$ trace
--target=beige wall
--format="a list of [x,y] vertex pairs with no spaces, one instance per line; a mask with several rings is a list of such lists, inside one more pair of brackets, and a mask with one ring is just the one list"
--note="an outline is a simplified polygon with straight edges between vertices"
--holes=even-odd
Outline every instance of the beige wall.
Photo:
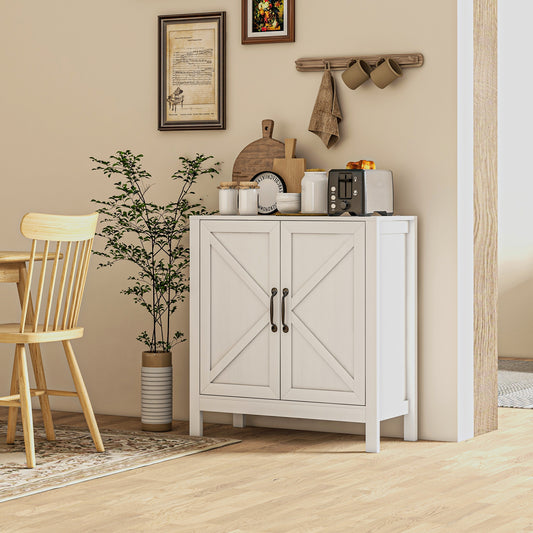
[[[3,2],[0,23],[0,63],[2,70],[0,109],[0,159],[2,248],[20,249],[27,246],[18,233],[19,219],[29,210],[76,213],[90,211],[90,197],[103,198],[112,191],[103,177],[90,171],[89,155],[105,156],[125,147],[145,154],[146,167],[156,176],[155,197],[170,198],[174,190],[167,180],[180,154],[209,153],[224,162],[221,179],[229,178],[234,158],[247,143],[259,137],[261,118],[272,118],[276,122],[274,138],[298,137],[297,154],[307,158],[308,167],[336,167],[361,158],[374,159],[380,167],[394,169],[396,213],[420,216],[420,395],[421,437],[454,441],[457,435],[456,213],[456,2],[409,1],[409,8],[396,0],[339,0],[327,3],[317,0],[297,2],[296,43],[246,46],[240,45],[240,1],[184,0],[61,2]],[[223,132],[157,132],[157,15],[226,9],[227,13],[227,89],[228,129]],[[81,322],[86,326],[86,336],[75,345],[97,412],[129,415],[139,415],[139,373],[141,347],[134,338],[145,325],[143,314],[118,292],[129,269],[126,265],[103,271],[91,270]],[[353,93],[339,83],[340,101],[344,117],[340,143],[329,151],[306,129],[320,80],[320,73],[298,73],[293,66],[295,58],[309,56],[412,51],[425,53],[426,66],[406,71],[402,80],[382,91],[368,83]],[[187,418],[188,369],[186,344],[175,350],[175,417]],[[69,383],[57,348],[45,347],[46,360],[56,389]],[[1,319],[9,319],[6,308],[17,309],[13,287],[0,287]],[[200,186],[210,207],[216,207],[215,182]],[[318,427],[343,430],[348,426],[299,422],[299,427]],[[186,306],[174,321],[181,329],[188,329]],[[65,409],[77,408],[72,400],[57,400],[55,405]],[[398,433],[401,426],[395,420],[385,427],[390,434]],[[0,386],[6,386],[8,372],[0,372]],[[10,350],[1,347],[0,356],[7,362]]]

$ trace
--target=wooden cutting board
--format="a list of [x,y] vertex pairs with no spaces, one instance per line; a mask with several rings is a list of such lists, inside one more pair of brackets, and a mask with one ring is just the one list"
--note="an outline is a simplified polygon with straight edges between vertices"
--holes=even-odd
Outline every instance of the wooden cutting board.
[[301,193],[301,181],[304,175],[306,168],[305,158],[294,158],[296,142],[296,139],[285,139],[285,159],[274,159],[272,170],[283,178],[287,187],[287,192],[292,193]]
[[242,150],[236,159],[233,168],[233,182],[249,181],[258,173],[264,171],[272,171],[274,158],[284,157],[284,143],[272,138],[274,125],[274,121],[269,119],[262,120],[262,138],[251,143]]

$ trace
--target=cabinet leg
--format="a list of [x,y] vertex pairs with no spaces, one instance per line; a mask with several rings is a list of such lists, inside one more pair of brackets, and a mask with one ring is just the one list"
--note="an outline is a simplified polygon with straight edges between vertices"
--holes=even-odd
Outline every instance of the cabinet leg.
[[191,436],[203,436],[203,411],[191,411],[190,415],[189,428],[189,432]]
[[417,417],[415,413],[409,413],[402,418],[404,418],[403,422],[404,426],[404,441],[418,441],[418,424]]
[[246,415],[242,414],[233,414],[233,427],[238,428],[245,428],[246,426]]
[[365,429],[366,434],[365,439],[365,446],[366,452],[371,453],[378,453],[380,450],[380,422],[377,420],[373,420],[365,423]]

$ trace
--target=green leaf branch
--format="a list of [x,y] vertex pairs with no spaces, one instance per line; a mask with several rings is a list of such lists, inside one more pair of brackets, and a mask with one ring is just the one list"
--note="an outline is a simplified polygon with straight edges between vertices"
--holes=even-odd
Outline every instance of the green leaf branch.
[[170,178],[178,183],[176,200],[164,205],[159,205],[146,199],[152,177],[142,166],[142,154],[136,155],[128,150],[118,151],[107,160],[90,158],[96,165],[92,170],[101,172],[113,182],[115,193],[106,200],[92,200],[101,216],[98,234],[105,242],[104,249],[93,252],[103,259],[98,268],[111,266],[119,261],[127,261],[137,266],[137,272],[128,278],[129,285],[120,292],[132,297],[133,301],[148,312],[152,320],[151,330],[141,332],[136,339],[148,346],[149,351],[170,351],[172,347],[185,340],[185,334],[179,331],[172,332],[171,318],[189,290],[188,269],[191,255],[184,239],[189,230],[189,216],[212,214],[202,204],[191,199],[194,194],[193,188],[199,179],[206,176],[212,178],[219,173],[220,162],[211,162],[213,156],[198,154],[193,158],[179,157],[181,166]]

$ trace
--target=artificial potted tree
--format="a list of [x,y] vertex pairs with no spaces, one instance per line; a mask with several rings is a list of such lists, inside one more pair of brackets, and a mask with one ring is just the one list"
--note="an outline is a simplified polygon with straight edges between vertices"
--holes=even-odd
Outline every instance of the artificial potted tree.
[[98,268],[110,266],[119,261],[128,261],[136,266],[137,271],[128,278],[129,285],[120,292],[132,297],[134,301],[147,311],[151,318],[151,328],[140,333],[136,338],[148,348],[142,354],[141,389],[142,429],[149,431],[167,431],[172,429],[172,347],[186,339],[183,332],[174,330],[170,319],[184,299],[189,288],[188,268],[190,259],[188,246],[185,237],[189,230],[189,216],[209,214],[207,209],[199,202],[192,201],[193,187],[200,177],[217,175],[219,163],[211,163],[212,156],[198,154],[193,158],[180,157],[181,167],[170,177],[180,183],[176,199],[162,206],[148,200],[147,193],[151,176],[142,166],[142,155],[136,155],[128,151],[118,151],[107,160],[90,157],[97,165],[93,170],[102,172],[113,181],[115,193],[106,200],[91,200],[99,206],[100,220],[100,230],[96,234],[105,240],[104,250],[94,250],[95,254],[104,258]]

